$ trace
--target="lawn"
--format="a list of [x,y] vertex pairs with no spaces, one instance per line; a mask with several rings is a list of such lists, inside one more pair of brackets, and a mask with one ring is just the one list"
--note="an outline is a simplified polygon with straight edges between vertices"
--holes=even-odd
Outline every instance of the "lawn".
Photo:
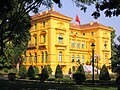
[[12,81],[4,80],[0,80],[0,90],[108,90],[106,89],[111,90],[117,90],[117,88],[116,87],[108,86],[95,86],[81,85],[69,84],[65,84],[51,83],[42,83],[38,81],[30,81],[18,80]]

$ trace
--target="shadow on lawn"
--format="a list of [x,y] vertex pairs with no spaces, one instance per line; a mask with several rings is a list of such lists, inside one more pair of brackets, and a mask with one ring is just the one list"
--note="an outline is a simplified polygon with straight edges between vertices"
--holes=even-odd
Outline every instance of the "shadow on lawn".
[[32,81],[18,80],[13,81],[5,80],[0,80],[0,90],[108,90],[106,89],[110,90],[116,90],[115,86],[114,88],[113,86],[112,89],[109,89],[112,87],[105,86],[107,87],[103,86],[105,87],[100,86],[94,87],[96,86],[90,86],[80,85],[64,84],[60,83],[62,84],[54,83],[42,83],[38,81]]

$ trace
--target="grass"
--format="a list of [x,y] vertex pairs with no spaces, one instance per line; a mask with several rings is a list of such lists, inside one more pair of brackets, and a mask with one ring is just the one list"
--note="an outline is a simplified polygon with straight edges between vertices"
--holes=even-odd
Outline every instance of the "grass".
[[9,90],[7,89],[12,90],[108,90],[106,89],[111,90],[117,90],[117,87],[107,86],[94,86],[90,85],[92,86],[86,85],[78,85],[72,84],[74,85],[70,84],[64,84],[60,83],[62,84],[54,83],[41,83],[38,81],[32,81],[18,80],[12,81],[4,80],[0,80],[0,90]]

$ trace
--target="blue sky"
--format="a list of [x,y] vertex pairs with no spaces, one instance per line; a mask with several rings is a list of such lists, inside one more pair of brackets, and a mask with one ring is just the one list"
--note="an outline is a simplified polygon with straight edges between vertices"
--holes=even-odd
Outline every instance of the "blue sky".
[[75,5],[72,1],[73,0],[61,0],[62,6],[62,8],[58,8],[57,5],[54,5],[55,11],[59,12],[63,14],[72,18],[73,18],[72,22],[76,22],[75,21],[76,14],[79,16],[81,24],[85,24],[91,22],[91,21],[95,21],[95,22],[99,20],[100,23],[104,25],[113,27],[116,31],[117,36],[120,36],[120,16],[118,17],[114,17],[108,18],[110,17],[105,17],[105,16],[101,11],[101,16],[98,20],[94,19],[91,15],[94,10],[95,10],[93,6],[89,7],[88,8],[86,12],[85,13],[82,11],[77,7]]

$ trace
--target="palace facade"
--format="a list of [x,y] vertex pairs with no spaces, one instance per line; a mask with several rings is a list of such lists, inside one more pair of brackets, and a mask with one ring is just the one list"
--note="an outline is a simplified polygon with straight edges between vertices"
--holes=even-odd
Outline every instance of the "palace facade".
[[31,21],[32,26],[30,31],[31,35],[31,40],[29,41],[27,50],[25,55],[23,55],[24,59],[23,60],[23,65],[25,65],[27,69],[28,69],[30,65],[37,66],[41,72],[41,69],[46,65],[50,65],[50,66],[52,69],[52,74],[55,74],[56,66],[59,64],[62,68],[63,74],[68,74],[70,67],[73,73],[76,70],[80,63],[84,65],[91,65],[92,57],[92,53],[91,44],[94,43],[95,45],[94,54],[95,66],[96,68],[97,64],[100,69],[104,63],[108,67],[109,67],[111,62],[110,63],[111,53],[111,33],[112,29],[97,22],[91,22],[87,24],[79,25],[72,23],[70,23],[72,19],[72,18],[69,17],[64,15],[57,12],[52,9],[53,10],[47,10],[31,17],[32,20]]

